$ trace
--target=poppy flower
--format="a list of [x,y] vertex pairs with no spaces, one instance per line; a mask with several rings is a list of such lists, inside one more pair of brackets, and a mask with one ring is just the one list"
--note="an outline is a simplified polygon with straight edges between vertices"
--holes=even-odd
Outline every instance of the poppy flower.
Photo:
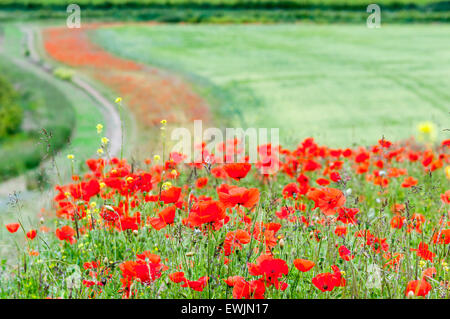
[[149,221],[153,228],[157,230],[159,230],[165,227],[170,224],[173,224],[175,218],[176,206],[172,205],[165,208],[161,211],[158,214],[159,217],[149,218]]
[[208,178],[206,177],[201,177],[196,180],[196,188],[200,189],[204,188],[207,184],[208,182]]
[[355,256],[351,254],[351,252],[346,246],[342,245],[338,248],[338,250],[339,254],[342,259],[346,261],[352,260],[354,257]]
[[232,185],[223,184],[217,187],[217,191],[219,198],[220,202],[222,202],[225,207],[229,208],[233,207],[237,205],[241,205],[247,208],[252,208],[258,203],[260,196],[259,190],[255,188],[251,188],[249,189]]
[[418,181],[418,180],[410,176],[410,177],[405,178],[402,184],[400,185],[404,188],[409,188],[413,186],[417,185]]
[[426,280],[422,279],[421,280],[417,280],[411,281],[408,283],[405,291],[405,295],[408,296],[412,295],[425,297],[423,296],[425,296],[431,291],[432,287]]
[[221,221],[226,218],[225,208],[220,201],[208,200],[200,201],[194,204],[192,208],[188,217],[187,221],[190,225],[194,227],[198,227],[208,223],[215,223]]
[[443,230],[436,232],[435,233],[433,236],[433,243],[436,244],[436,243],[443,244],[450,244],[450,229],[443,229]]
[[251,168],[251,164],[247,163],[231,163],[229,164],[225,164],[223,167],[228,176],[238,181],[246,177]]
[[422,272],[422,278],[426,280],[429,278],[433,278],[436,274],[437,272],[435,267],[431,267],[426,269]]
[[445,193],[440,195],[442,203],[448,205],[450,204],[450,190],[447,190]]
[[160,200],[164,202],[164,204],[168,204],[177,202],[180,196],[181,192],[181,189],[182,188],[173,186],[166,190],[162,190],[160,196]]
[[332,215],[336,213],[336,210],[344,205],[346,201],[344,194],[340,190],[332,188],[324,188],[322,189],[316,189],[312,190],[307,193],[307,197],[315,202],[315,208],[319,208],[323,214],[327,215]]
[[249,263],[247,264],[250,275],[257,276],[263,276],[260,278],[266,282],[269,286],[273,285],[277,289],[285,290],[289,286],[285,283],[278,281],[282,276],[288,274],[288,267],[285,261],[281,259],[275,259],[270,255],[262,255],[257,258],[256,264]]
[[403,225],[404,217],[397,215],[392,218],[390,223],[391,227],[391,228],[396,229],[401,229]]
[[318,274],[316,277],[315,276],[312,280],[313,285],[323,292],[327,291],[331,291],[336,287],[342,287],[346,285],[346,282],[344,278],[342,278],[341,273],[338,267],[336,266],[332,266],[334,273],[328,273],[330,272]]
[[295,267],[300,271],[303,272],[307,272],[312,269],[315,265],[316,264],[312,261],[305,259],[295,259],[293,262]]
[[224,241],[224,250],[225,256],[229,256],[234,250],[236,248],[242,249],[242,244],[246,244],[250,242],[251,238],[250,234],[247,231],[239,229],[238,230],[227,233],[227,234]]
[[29,230],[31,231],[27,232],[26,236],[31,240],[32,240],[36,237],[37,233],[36,230]]
[[343,226],[336,226],[335,231],[334,230],[335,235],[340,236],[338,237],[345,236],[347,233],[347,227]]
[[359,209],[357,208],[351,208],[341,207],[336,211],[338,211],[338,215],[337,220],[340,221],[345,224],[356,224],[357,222],[357,220],[355,216],[359,213]]
[[185,276],[184,272],[174,272],[176,273],[169,274],[169,278],[172,282],[177,283],[182,283],[181,287],[185,287],[184,288],[188,287],[196,291],[203,291],[203,290],[206,286],[209,279],[209,277],[205,276],[201,277],[197,280],[193,281],[186,279]]
[[55,231],[57,238],[62,241],[64,240],[71,244],[75,243],[76,241],[74,237],[76,233],[75,230],[71,228],[72,227],[66,225]]
[[264,299],[265,287],[264,282],[260,280],[253,280],[249,282],[240,277],[235,280],[233,286],[233,298],[238,299]]
[[13,223],[5,225],[7,229],[10,233],[15,233],[19,229],[20,225],[19,223]]
[[436,254],[428,250],[428,244],[421,242],[420,241],[418,248],[416,249],[409,249],[412,251],[416,251],[417,255],[418,256],[425,260],[429,260],[429,261],[433,262],[433,258],[435,255]]

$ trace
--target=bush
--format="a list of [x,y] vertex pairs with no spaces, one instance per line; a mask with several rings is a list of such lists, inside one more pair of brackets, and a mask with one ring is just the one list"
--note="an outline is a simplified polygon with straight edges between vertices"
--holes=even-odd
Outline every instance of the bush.
[[4,138],[19,131],[22,122],[23,116],[23,112],[22,108],[18,105],[17,100],[18,96],[12,87],[7,81],[0,77],[0,139]]

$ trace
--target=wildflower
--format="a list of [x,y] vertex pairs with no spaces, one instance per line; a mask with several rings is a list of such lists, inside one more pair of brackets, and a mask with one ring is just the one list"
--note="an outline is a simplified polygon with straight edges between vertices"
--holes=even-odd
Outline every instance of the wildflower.
[[216,223],[222,221],[226,217],[225,208],[221,202],[212,200],[207,200],[203,201],[200,201],[194,204],[192,208],[188,217],[187,221],[190,225],[194,227],[198,227],[208,223]]
[[247,163],[232,163],[228,164],[225,164],[223,167],[228,176],[238,181],[245,177],[247,175],[251,168],[251,164]]
[[336,210],[344,205],[346,201],[344,194],[340,190],[332,188],[324,188],[322,189],[316,189],[312,190],[307,193],[307,197],[315,202],[315,208],[319,208],[323,214],[328,215],[332,215],[336,213]]
[[420,241],[418,249],[409,249],[412,251],[416,251],[417,255],[425,260],[429,260],[429,261],[433,262],[433,258],[435,255],[434,253],[428,250],[428,244],[421,242]]
[[307,272],[312,269],[315,265],[316,264],[312,261],[305,259],[295,259],[293,262],[295,267],[300,271],[303,272]]
[[74,159],[74,155],[72,154],[68,154],[67,157],[67,159],[72,160]]
[[434,123],[427,121],[418,124],[419,138],[420,140],[424,140],[431,141],[435,140],[436,136],[436,128],[434,124]]
[[102,144],[107,145],[109,143],[109,139],[107,137],[103,137],[101,140]]
[[64,226],[59,229],[56,229],[56,235],[58,239],[63,241],[64,240],[71,244],[75,243],[75,241],[76,241],[74,237],[75,235],[75,230],[74,230],[69,226]]
[[154,155],[154,161],[157,162],[160,160],[160,156],[158,155]]
[[122,99],[121,97],[117,97],[115,100],[115,103],[119,103],[123,100]]
[[256,260],[256,264],[247,263],[249,274],[255,276],[262,276],[261,279],[269,286],[275,286],[276,289],[284,290],[288,287],[288,283],[280,282],[279,279],[284,275],[288,276],[288,267],[285,261],[281,259],[276,259],[269,255],[260,255]]
[[334,273],[328,273],[330,272],[318,274],[316,277],[315,276],[312,280],[313,285],[323,292],[327,291],[331,291],[336,287],[338,287],[345,286],[346,282],[344,278],[342,278],[341,273],[338,267],[336,266],[332,266]]
[[31,231],[27,232],[26,236],[31,240],[32,240],[36,237],[37,233],[36,230],[29,230]]
[[7,224],[6,226],[7,230],[11,233],[15,233],[19,229],[20,225],[19,223],[10,223],[12,224]]
[[99,123],[99,124],[96,125],[97,133],[100,134],[101,133],[103,129],[103,125]]
[[102,148],[98,148],[100,149],[97,149],[97,154],[99,154],[100,155],[104,153],[104,150]]
[[172,205],[165,208],[158,213],[158,217],[148,219],[153,228],[157,230],[159,230],[174,222],[176,209],[176,206]]
[[423,279],[419,280],[410,281],[407,286],[405,291],[405,295],[407,296],[411,295],[420,296],[425,296],[431,291],[432,287],[426,280]]
[[237,205],[241,205],[247,208],[252,208],[258,203],[260,196],[258,189],[254,188],[248,189],[243,187],[239,187],[225,184],[223,184],[217,187],[217,191],[219,198],[219,200],[223,203],[225,207],[233,207]]

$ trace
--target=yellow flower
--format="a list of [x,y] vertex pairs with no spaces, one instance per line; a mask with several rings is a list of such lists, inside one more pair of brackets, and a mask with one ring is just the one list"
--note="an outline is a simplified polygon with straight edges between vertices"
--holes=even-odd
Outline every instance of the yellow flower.
[[99,124],[96,125],[97,133],[100,134],[101,133],[103,129],[103,125],[99,123]]
[[123,100],[122,99],[121,97],[117,97],[115,100],[115,103],[119,103]]
[[100,182],[99,184],[100,188],[103,188],[107,185],[103,182]]
[[126,180],[129,184],[130,183],[133,181],[133,177],[129,176],[126,178]]
[[91,208],[95,208],[97,204],[96,202],[91,202],[90,205]]
[[168,189],[172,186],[171,182],[165,182],[164,184],[163,182],[162,188],[163,190],[167,190]]
[[160,160],[160,156],[158,155],[154,155],[154,159],[155,161],[159,161]]
[[174,168],[171,172],[172,175],[177,175],[177,172]]
[[422,140],[426,140],[431,141],[435,140],[437,136],[436,132],[436,128],[434,124],[435,123],[428,121],[425,122],[419,123],[418,128],[417,126],[419,133],[419,139]]
[[98,154],[103,154],[104,152],[102,148],[99,148],[97,151]]
[[109,141],[110,140],[106,137],[103,137],[101,140],[101,142],[105,145],[107,145]]
[[74,159],[74,155],[73,154],[69,154],[68,156],[67,154],[67,159],[73,160]]
[[167,120],[164,119],[159,122],[164,125],[167,124]]
[[445,172],[447,179],[450,179],[450,166],[446,166],[445,168]]

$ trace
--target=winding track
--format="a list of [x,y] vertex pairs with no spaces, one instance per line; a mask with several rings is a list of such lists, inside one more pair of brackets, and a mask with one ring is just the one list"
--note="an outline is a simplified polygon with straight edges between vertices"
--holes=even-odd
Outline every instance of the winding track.
[[[75,86],[82,90],[96,102],[95,104],[101,112],[106,123],[105,128],[105,135],[109,140],[109,152],[111,156],[119,156],[122,144],[122,126],[120,114],[116,106],[112,103],[91,85],[79,77],[75,75],[72,79],[71,83]],[[25,69],[29,68],[32,65],[39,68],[41,72],[51,73],[51,68],[45,64],[39,55],[35,46],[34,29],[27,26],[21,28],[26,36],[26,44],[29,51],[29,59],[20,56],[16,57],[10,57],[13,63]],[[0,197],[6,197],[14,191],[18,191],[22,193],[26,191],[26,182],[25,175],[21,175],[10,179],[0,184]],[[0,55],[4,50],[4,36],[0,30]],[[8,199],[0,199],[0,205]]]
[[[106,98],[97,90],[91,85],[75,74],[72,78],[72,83],[83,90],[96,101],[99,109],[103,115],[107,124],[106,129],[106,136],[109,140],[109,150],[112,156],[117,156],[120,152],[122,144],[122,127],[120,114],[115,105]],[[49,72],[49,68],[41,63],[41,58],[35,49],[34,38],[34,30],[30,27],[23,27],[22,29],[27,38],[27,46],[30,53],[30,61],[40,67],[44,71]]]

